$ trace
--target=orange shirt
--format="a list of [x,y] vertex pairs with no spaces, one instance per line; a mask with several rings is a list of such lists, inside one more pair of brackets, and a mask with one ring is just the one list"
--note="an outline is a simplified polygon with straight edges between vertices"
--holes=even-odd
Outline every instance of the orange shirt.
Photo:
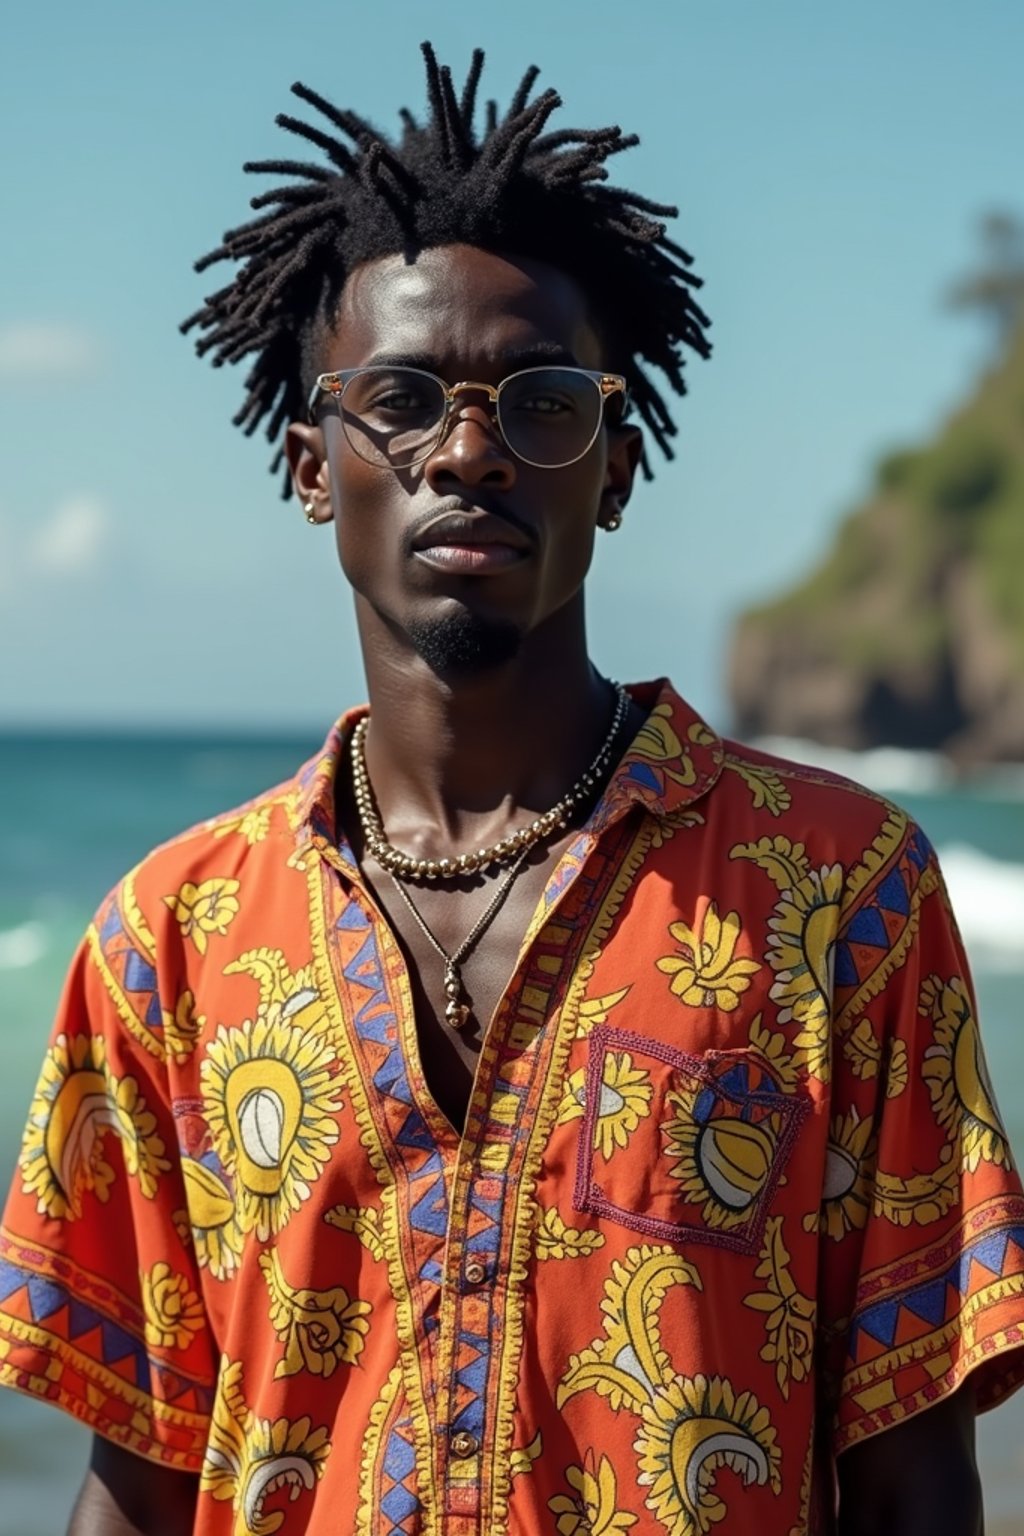
[[351,715],[293,782],[156,850],[104,902],[72,967],[34,1101],[0,1246],[0,1380],[53,1402],[143,1457],[202,1473],[196,1530],[202,1536],[332,1536],[707,1533],[798,1535],[831,1527],[833,1455],[940,1399],[972,1373],[983,1408],[1024,1379],[1024,1202],[983,1062],[965,964],[933,854],[921,832],[893,805],[843,780],[720,741],[665,684],[633,690],[650,713],[595,810],[552,876],[485,1042],[463,1136],[443,1118],[424,1088],[404,961],[334,826],[333,779]]

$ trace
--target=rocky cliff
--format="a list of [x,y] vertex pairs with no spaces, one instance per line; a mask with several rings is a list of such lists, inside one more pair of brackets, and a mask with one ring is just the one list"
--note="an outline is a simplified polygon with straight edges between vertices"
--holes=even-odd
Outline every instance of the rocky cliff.
[[872,495],[841,524],[825,563],[788,593],[741,616],[734,633],[729,664],[729,688],[739,735],[792,734],[852,749],[883,744],[943,750],[965,763],[1024,759],[1024,327],[1018,328],[999,364],[982,380],[974,395],[928,446],[890,455],[879,465]]

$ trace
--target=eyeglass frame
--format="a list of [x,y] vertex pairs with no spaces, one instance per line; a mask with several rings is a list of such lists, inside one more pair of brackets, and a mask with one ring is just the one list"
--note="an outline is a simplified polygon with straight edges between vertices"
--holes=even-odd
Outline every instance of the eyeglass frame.
[[[412,366],[376,364],[321,374],[317,377],[308,397],[307,407],[310,424],[321,425],[316,411],[321,395],[325,393],[340,403],[349,381],[362,374],[379,371],[403,371],[427,378],[441,387],[445,403],[436,434],[424,453],[402,465],[376,464],[362,456],[352,444],[353,452],[371,466],[398,471],[415,467],[431,456],[446,438],[456,397],[467,391],[483,391],[493,409],[493,418],[502,442],[514,457],[532,467],[558,469],[569,467],[584,457],[596,441],[604,420],[604,406],[608,399],[620,394],[623,400],[623,411],[628,404],[628,386],[624,376],[597,370],[589,370],[570,365],[551,363],[520,370],[509,375],[496,386],[480,381],[465,380],[450,386],[443,379],[427,370]],[[522,455],[509,443],[501,423],[499,404],[500,393],[510,381],[532,373],[552,371],[569,372],[589,378],[597,386],[600,398],[600,409],[593,433],[581,452],[565,462],[553,465],[541,464]]]

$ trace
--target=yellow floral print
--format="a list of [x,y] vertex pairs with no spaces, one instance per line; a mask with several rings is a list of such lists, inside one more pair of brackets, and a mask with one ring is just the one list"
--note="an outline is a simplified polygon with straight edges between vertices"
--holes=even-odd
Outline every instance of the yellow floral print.
[[[670,722],[673,713],[671,704],[663,703],[652,709],[633,741],[631,753],[660,764],[667,777],[681,785],[688,786],[695,782],[696,774],[691,761]],[[668,767],[668,763],[674,763],[675,767]]]
[[174,1272],[166,1262],[157,1262],[142,1278],[142,1298],[147,1342],[152,1347],[184,1350],[204,1325],[204,1309],[199,1296],[191,1289],[185,1276]]
[[266,838],[269,828],[271,809],[270,804],[264,803],[219,823],[214,829],[214,837],[221,838],[236,833],[243,837],[251,847]]
[[[847,1114],[836,1118],[831,1125],[827,1144],[820,1224],[831,1239],[840,1240],[849,1230],[864,1228],[870,1208],[876,1146],[872,1120],[868,1117],[861,1117],[854,1107]],[[809,1230],[818,1223],[817,1215],[805,1220],[804,1226]]]
[[777,1384],[783,1397],[788,1400],[791,1381],[802,1382],[810,1373],[814,1346],[816,1308],[813,1300],[798,1290],[789,1269],[789,1255],[782,1237],[783,1217],[775,1216],[768,1218],[755,1276],[766,1281],[765,1290],[747,1295],[744,1299],[745,1306],[763,1313],[767,1340],[760,1353],[762,1359],[775,1364]]
[[168,1052],[178,1064],[183,1063],[193,1051],[206,1025],[206,1018],[196,1012],[195,998],[191,989],[187,989],[180,996],[174,1010],[162,1010],[164,1035]]
[[185,938],[190,938],[201,955],[206,953],[209,934],[224,935],[239,910],[238,894],[239,881],[227,878],[211,878],[198,885],[186,881],[175,895],[170,895],[163,898],[178,923]]
[[893,1042],[890,1052],[885,1092],[887,1098],[897,1097],[906,1089],[908,1081],[908,1063],[906,1045],[903,1040],[898,1039]]
[[791,808],[791,796],[782,779],[768,766],[726,756],[724,760],[724,767],[736,773],[744,781],[751,792],[754,809],[765,809],[775,818]]
[[669,932],[684,951],[683,956],[666,956],[657,961],[658,969],[673,977],[669,990],[684,1003],[694,1007],[715,1007],[730,1013],[738,1007],[740,998],[750,985],[750,979],[759,969],[758,961],[734,956],[741,931],[740,915],[733,910],[720,919],[715,902],[710,902],[698,929],[679,921],[670,925]]
[[730,851],[730,859],[749,859],[766,872],[781,893],[798,885],[810,871],[804,843],[794,843],[781,833],[772,838],[764,836],[755,842],[737,844]]
[[793,1043],[805,1052],[809,1071],[822,1080],[828,1080],[830,1063],[833,951],[838,926],[844,876],[842,866],[837,864],[807,873],[797,884],[783,891],[768,924],[770,931],[768,959],[777,976],[768,996],[780,1005],[777,1020],[781,1024],[793,1021],[800,1026]]
[[291,1287],[284,1277],[276,1249],[261,1255],[259,1261],[271,1298],[270,1321],[286,1349],[274,1372],[275,1378],[293,1375],[303,1370],[328,1379],[340,1363],[354,1365],[362,1351],[369,1328],[370,1304],[350,1297],[345,1289],[339,1286],[325,1291]]
[[290,1503],[314,1489],[323,1472],[330,1445],[327,1427],[312,1429],[308,1416],[292,1422],[280,1417],[274,1421],[257,1418],[245,1403],[241,1388],[242,1363],[224,1360],[222,1366],[199,1486],[216,1501],[231,1501],[235,1515],[232,1536],[272,1536],[286,1521],[283,1509],[267,1510],[266,1502],[281,1490]]
[[752,1018],[748,1036],[750,1049],[760,1056],[768,1068],[771,1075],[784,1090],[793,1091],[799,1084],[799,1075],[794,1057],[786,1050],[786,1036],[764,1025],[761,1011]]
[[939,1124],[959,1146],[961,1166],[974,1173],[982,1160],[1006,1167],[1010,1165],[1009,1149],[985,1060],[969,993],[962,979],[956,976],[945,982],[933,975],[922,984],[918,1011],[933,1024],[933,1043],[925,1050],[922,1071]]
[[738,1393],[724,1377],[699,1374],[691,1378],[676,1376],[662,1386],[642,1412],[642,1423],[635,1442],[640,1464],[639,1484],[650,1489],[645,1502],[670,1536],[705,1536],[712,1525],[725,1520],[729,1509],[716,1490],[716,1474],[725,1467],[737,1473],[745,1484],[769,1485],[776,1494],[781,1491],[780,1453],[769,1413],[750,1391]]
[[145,1199],[155,1197],[159,1175],[170,1167],[154,1116],[132,1077],[117,1078],[107,1065],[104,1040],[83,1035],[70,1038],[61,1032],[47,1051],[30,1111],[20,1159],[24,1193],[36,1195],[38,1213],[61,1219],[75,1219],[83,1213],[83,1195],[89,1190],[102,1202],[107,1201],[116,1170],[107,1158],[106,1137],[110,1131],[120,1140],[125,1169],[136,1180]]
[[380,1260],[385,1257],[384,1237],[381,1212],[372,1206],[361,1208],[338,1205],[325,1212],[324,1221],[339,1229],[353,1234],[374,1259]]
[[[603,1061],[600,1100],[594,1126],[594,1146],[606,1160],[611,1157],[615,1147],[625,1148],[633,1131],[649,1113],[652,1090],[649,1074],[643,1069],[634,1067],[632,1057],[626,1052],[608,1052]],[[564,1124],[584,1115],[586,1106],[586,1070],[582,1068],[571,1074],[566,1083],[557,1123]]]
[[673,1161],[669,1175],[678,1181],[684,1198],[701,1208],[708,1226],[729,1231],[750,1221],[757,1209],[775,1166],[780,1130],[779,1117],[772,1113],[756,1124],[731,1114],[704,1121],[698,1113],[699,1088],[679,1088],[666,1094],[666,1106],[675,1112],[662,1126],[667,1154]]
[[509,1460],[510,1474],[513,1479],[519,1476],[532,1472],[534,1463],[541,1455],[543,1446],[542,1434],[540,1429],[528,1444],[520,1448],[515,1448],[511,1451]]
[[631,987],[627,986],[600,997],[585,1000],[580,1004],[576,1035],[577,1039],[586,1037],[595,1026],[606,1022],[610,1013],[628,994]]
[[628,1248],[623,1260],[613,1260],[602,1303],[604,1334],[579,1353],[571,1355],[555,1398],[558,1409],[581,1391],[590,1390],[607,1399],[613,1411],[625,1407],[635,1412],[652,1399],[659,1385],[672,1377],[670,1359],[660,1340],[659,1314],[664,1297],[674,1285],[690,1285],[702,1290],[698,1269],[670,1248],[645,1245]]
[[567,1225],[553,1206],[544,1210],[535,1239],[535,1254],[538,1260],[573,1258],[585,1256],[604,1245],[605,1237],[600,1231],[574,1228]]
[[603,1454],[597,1464],[594,1449],[587,1449],[582,1466],[571,1465],[565,1469],[566,1482],[573,1491],[571,1495],[558,1494],[548,1500],[548,1507],[555,1516],[557,1536],[608,1536],[627,1531],[637,1523],[637,1516],[617,1508],[617,1485],[613,1465]]
[[254,1230],[261,1241],[281,1231],[291,1214],[307,1200],[339,1134],[335,1115],[340,1106],[338,1079],[333,1075],[335,1052],[318,1024],[322,1008],[315,992],[302,992],[280,1004],[269,1004],[255,1021],[231,1030],[222,1026],[207,1047],[200,1074],[206,1117],[220,1161],[233,1182],[236,1217],[243,1234]]

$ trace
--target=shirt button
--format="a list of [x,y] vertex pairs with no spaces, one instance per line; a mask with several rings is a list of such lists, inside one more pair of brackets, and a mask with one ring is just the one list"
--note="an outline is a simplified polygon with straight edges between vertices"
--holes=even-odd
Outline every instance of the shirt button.
[[465,1266],[464,1272],[465,1280],[471,1285],[480,1285],[487,1279],[487,1267],[478,1260],[470,1260]]
[[466,1459],[475,1455],[479,1448],[478,1438],[468,1432],[463,1431],[455,1433],[451,1438],[450,1443],[451,1454],[458,1459]]

